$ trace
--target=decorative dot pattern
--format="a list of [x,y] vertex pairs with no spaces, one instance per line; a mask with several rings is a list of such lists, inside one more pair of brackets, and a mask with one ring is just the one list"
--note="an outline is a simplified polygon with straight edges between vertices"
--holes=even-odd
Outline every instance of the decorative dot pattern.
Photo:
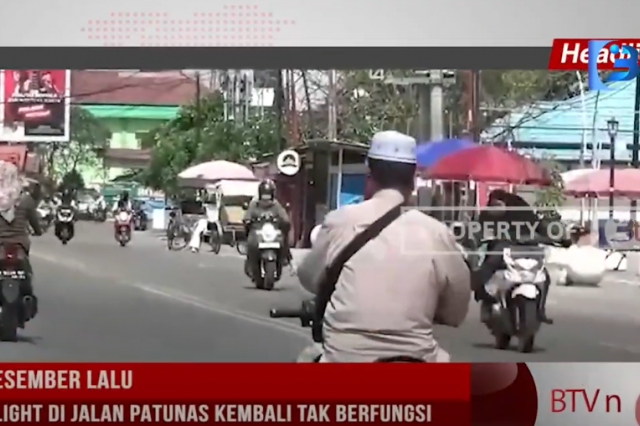
[[123,11],[111,12],[108,17],[88,20],[80,30],[89,41],[106,46],[272,46],[278,34],[297,23],[293,20],[280,18],[257,5],[247,4],[231,4],[223,6],[222,10],[214,12],[195,12],[188,16],[177,17],[165,12],[129,12]]

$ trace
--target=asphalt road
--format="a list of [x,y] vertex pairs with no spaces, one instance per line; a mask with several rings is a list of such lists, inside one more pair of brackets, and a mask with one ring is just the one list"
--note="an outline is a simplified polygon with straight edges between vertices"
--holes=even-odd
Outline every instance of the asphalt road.
[[[33,361],[202,361],[225,362],[290,362],[309,341],[309,333],[292,321],[269,319],[268,312],[271,307],[297,305],[306,295],[294,278],[287,276],[273,292],[256,291],[242,272],[242,259],[228,247],[218,257],[204,250],[198,254],[167,251],[162,241],[151,232],[137,233],[129,246],[121,249],[112,238],[110,224],[79,223],[76,239],[64,247],[49,234],[34,241],[32,254],[36,278],[35,285],[41,301],[41,313],[21,332],[21,340],[16,343],[0,343],[0,361],[24,360]],[[640,287],[612,282],[599,289],[554,288],[550,298],[549,311],[556,323],[540,331],[535,353],[525,355],[510,351],[493,350],[491,336],[478,320],[479,316],[475,304],[465,324],[459,329],[437,328],[437,339],[456,361],[640,361],[640,313],[635,306],[640,297]]]

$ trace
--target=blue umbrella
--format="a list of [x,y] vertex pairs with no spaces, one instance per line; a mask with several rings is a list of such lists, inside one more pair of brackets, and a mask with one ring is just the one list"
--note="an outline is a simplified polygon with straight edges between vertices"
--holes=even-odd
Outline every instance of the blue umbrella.
[[429,167],[435,164],[443,157],[461,150],[477,146],[477,144],[467,139],[446,139],[443,140],[426,143],[418,145],[416,154],[418,167],[423,168]]

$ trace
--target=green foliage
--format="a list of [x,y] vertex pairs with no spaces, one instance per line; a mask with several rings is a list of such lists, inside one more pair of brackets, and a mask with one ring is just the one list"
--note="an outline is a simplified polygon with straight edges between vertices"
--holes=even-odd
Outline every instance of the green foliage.
[[77,191],[81,190],[85,188],[85,183],[83,178],[81,174],[76,169],[72,169],[72,170],[65,174],[62,178],[61,183],[61,187]]
[[[405,133],[414,133],[418,108],[417,99],[413,90],[407,87],[390,85],[383,82],[371,79],[367,70],[357,70],[344,73],[341,84],[342,89],[338,95],[338,138],[342,140],[364,142],[370,140],[374,133],[384,130],[395,130]],[[407,74],[407,71],[393,71],[392,74],[397,77]]]
[[[540,70],[533,71],[527,70],[482,70],[481,75],[481,91],[480,96],[483,109],[480,123],[483,128],[490,125],[497,119],[507,114],[514,109],[531,104],[538,101],[549,101],[569,99],[579,93],[578,79],[576,73],[567,71],[555,72]],[[464,79],[460,72],[456,84],[447,91],[445,98],[445,105],[450,114],[449,120],[453,126],[453,135],[459,135],[465,129],[468,117],[466,109]]]
[[[143,175],[143,182],[150,187],[172,193],[177,190],[177,175],[189,166],[212,160],[224,160],[236,162],[246,162],[257,158],[263,154],[277,152],[278,144],[276,117],[268,115],[264,117],[250,117],[244,124],[224,119],[224,100],[219,96],[212,96],[200,100],[200,117],[194,104],[182,107],[177,117],[149,133],[142,142],[143,146],[154,147],[150,165]],[[199,124],[200,132],[196,131]]]
[[[368,70],[339,72],[337,102],[338,110],[338,139],[366,142],[376,132],[382,130],[396,130],[414,135],[418,134],[418,98],[416,88],[408,86],[395,86],[382,81],[371,79]],[[575,72],[559,72],[519,70],[482,70],[481,75],[481,102],[483,107],[482,126],[488,125],[515,108],[538,101],[566,99],[577,94],[577,77]],[[461,135],[466,128],[468,115],[466,98],[469,90],[465,85],[465,75],[462,71],[457,74],[456,82],[445,90],[445,108],[447,112],[445,122],[451,125],[451,135]],[[312,125],[315,129],[305,132],[307,137],[318,137],[316,129],[327,129],[326,118],[328,114],[325,109],[315,116]],[[412,75],[410,70],[388,70],[386,75],[392,75],[396,78]]]
[[549,171],[552,179],[552,183],[550,186],[542,188],[536,193],[536,199],[535,206],[539,208],[539,213],[546,218],[554,220],[559,220],[560,216],[556,209],[562,206],[567,197],[564,194],[564,183],[561,175],[562,171],[561,165],[552,159],[552,158],[548,157],[540,160],[541,165]]
[[109,140],[112,134],[107,127],[87,110],[74,105],[71,109],[71,132],[70,137],[71,141],[67,144],[52,144],[49,150],[47,159],[48,167],[48,172],[51,177],[58,179],[69,174],[76,171],[80,167],[96,167],[99,163],[98,152],[108,147]]

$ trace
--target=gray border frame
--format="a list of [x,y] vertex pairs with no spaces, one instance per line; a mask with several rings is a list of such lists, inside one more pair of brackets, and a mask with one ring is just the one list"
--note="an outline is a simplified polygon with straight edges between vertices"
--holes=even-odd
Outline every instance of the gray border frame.
[[385,68],[408,69],[547,69],[551,47],[0,47],[0,55],[3,59],[3,68],[14,69],[159,69],[234,69],[251,68],[274,69],[280,68],[291,69],[366,69]]

